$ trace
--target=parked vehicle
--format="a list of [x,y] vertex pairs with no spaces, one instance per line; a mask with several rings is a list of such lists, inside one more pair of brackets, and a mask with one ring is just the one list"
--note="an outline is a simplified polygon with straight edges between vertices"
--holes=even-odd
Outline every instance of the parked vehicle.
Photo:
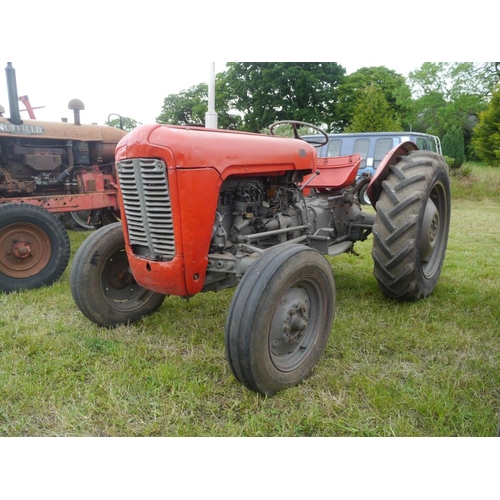
[[[444,260],[450,222],[451,199],[448,167],[443,157],[433,151],[420,151],[410,140],[393,148],[384,158],[373,178],[356,180],[361,159],[359,154],[342,157],[318,158],[314,148],[329,144],[328,134],[322,134],[320,143],[299,136],[298,127],[311,125],[290,121],[271,124],[271,135],[257,134],[186,126],[142,125],[120,140],[116,150],[118,197],[122,220],[94,231],[81,245],[74,258],[70,279],[72,295],[79,309],[90,320],[104,328],[134,322],[158,310],[169,294],[188,298],[198,293],[236,287],[226,322],[226,357],[236,378],[250,389],[269,395],[296,384],[309,375],[321,357],[331,333],[336,304],[335,285],[331,263],[322,255],[333,256],[351,251],[355,242],[365,240],[373,233],[374,274],[380,290],[392,299],[412,301],[428,296],[436,286]],[[363,213],[357,194],[368,183],[367,193],[376,208],[376,214]],[[296,138],[277,137],[272,134],[276,125],[291,124]]]
[[30,119],[21,119],[18,101],[28,104],[27,96],[18,97],[15,70],[9,61],[6,71],[10,111],[10,118],[3,117],[4,109],[0,105],[0,292],[10,292],[50,285],[59,279],[66,268],[70,257],[70,243],[66,227],[60,219],[64,215],[67,222],[87,229],[116,221],[119,214],[115,176],[114,154],[116,145],[127,132],[110,126],[84,125],[80,123],[80,112],[85,107],[80,99],[72,99],[68,106],[74,116],[73,123],[35,120],[29,105]]
[[[388,152],[399,144],[408,141],[414,142],[420,150],[427,150],[442,154],[440,139],[436,136],[422,133],[412,132],[367,132],[365,133],[350,133],[328,134],[329,140],[327,144],[316,148],[318,156],[326,158],[350,155],[357,153],[361,155],[362,159],[358,174],[358,180],[364,175],[370,174],[372,177],[376,170]],[[359,193],[361,203],[366,204],[371,204],[366,191],[367,185]]]

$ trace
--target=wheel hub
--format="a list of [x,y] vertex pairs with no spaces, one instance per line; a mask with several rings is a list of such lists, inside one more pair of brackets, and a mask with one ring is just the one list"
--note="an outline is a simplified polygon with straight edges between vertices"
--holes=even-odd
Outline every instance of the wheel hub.
[[439,226],[440,221],[439,216],[439,212],[433,201],[429,198],[425,209],[422,226],[421,237],[421,261],[425,263],[429,261],[438,240]]
[[24,279],[35,275],[42,271],[46,266],[50,259],[52,251],[52,247],[49,236],[39,227],[35,225],[27,223],[21,223],[17,224],[11,224],[0,231],[0,271],[11,278]]
[[126,302],[132,300],[136,293],[140,293],[142,288],[138,286],[130,270],[127,257],[125,251],[118,251],[109,258],[103,269],[102,276],[102,284],[104,296],[108,300],[115,306],[120,302]]
[[284,319],[285,323],[283,337],[285,342],[291,344],[296,343],[304,334],[304,332],[307,328],[309,319],[305,303],[295,302],[289,310]]
[[112,259],[110,259],[110,265],[108,277],[109,283],[113,288],[120,289],[125,289],[123,288],[136,284],[133,276],[128,268],[127,262],[118,262],[115,266]]
[[281,358],[291,355],[298,349],[305,349],[305,346],[301,345],[308,331],[310,307],[309,297],[306,291],[301,288],[290,288],[281,299],[274,313],[272,323],[270,343],[271,351],[273,355]]
[[19,241],[21,242],[15,242],[12,246],[12,254],[16,257],[22,259],[29,258],[32,254],[32,252],[31,247],[29,242]]

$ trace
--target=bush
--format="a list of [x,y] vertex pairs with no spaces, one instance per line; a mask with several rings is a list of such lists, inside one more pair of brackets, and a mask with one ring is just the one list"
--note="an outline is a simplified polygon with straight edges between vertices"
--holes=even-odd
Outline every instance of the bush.
[[460,127],[454,127],[449,130],[446,133],[443,137],[442,144],[443,155],[446,157],[450,157],[454,160],[449,164],[452,169],[460,168],[465,160],[465,146],[463,132]]
[[[451,177],[458,179],[462,179],[467,178],[472,175],[473,165],[464,163],[463,165],[458,168],[452,168],[450,169],[450,173]],[[452,167],[451,164],[450,167]]]
[[479,158],[491,166],[500,166],[500,84],[493,93],[487,110],[480,114],[479,122],[474,131],[474,136],[472,142]]
[[451,169],[453,169],[454,165],[454,158],[444,155],[444,158],[446,162],[450,168]]

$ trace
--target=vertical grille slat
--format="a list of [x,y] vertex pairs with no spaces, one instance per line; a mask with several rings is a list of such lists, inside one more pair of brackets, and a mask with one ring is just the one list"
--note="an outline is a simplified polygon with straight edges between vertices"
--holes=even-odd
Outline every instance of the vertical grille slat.
[[166,166],[164,162],[160,160],[145,158],[137,158],[120,161],[117,165],[118,178],[122,194],[130,244],[139,247],[142,253],[146,250],[151,257],[173,258],[175,249],[174,231]]

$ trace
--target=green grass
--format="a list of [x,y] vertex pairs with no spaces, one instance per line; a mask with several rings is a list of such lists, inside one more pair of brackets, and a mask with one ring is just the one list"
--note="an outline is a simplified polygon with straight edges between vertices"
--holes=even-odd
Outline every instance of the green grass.
[[465,163],[458,173],[462,170],[467,172],[471,169],[471,174],[466,177],[461,179],[457,182],[453,182],[452,187],[452,198],[464,198],[477,201],[487,199],[499,200],[500,194],[500,167],[489,167],[477,162]]
[[[188,301],[174,297],[168,298],[157,313],[131,326],[107,330],[92,324],[82,315],[72,300],[69,285],[69,266],[60,281],[51,287],[0,296],[0,436],[495,436],[500,399],[500,314],[498,304],[500,284],[500,171],[474,165],[473,179],[454,180],[451,232],[443,273],[434,294],[418,303],[400,303],[388,300],[379,292],[372,274],[371,239],[355,245],[359,256],[347,254],[330,259],[336,276],[337,310],[329,345],[310,379],[269,399],[245,389],[233,376],[224,358],[224,325],[233,290],[197,295]],[[71,233],[73,255],[86,233]]]

